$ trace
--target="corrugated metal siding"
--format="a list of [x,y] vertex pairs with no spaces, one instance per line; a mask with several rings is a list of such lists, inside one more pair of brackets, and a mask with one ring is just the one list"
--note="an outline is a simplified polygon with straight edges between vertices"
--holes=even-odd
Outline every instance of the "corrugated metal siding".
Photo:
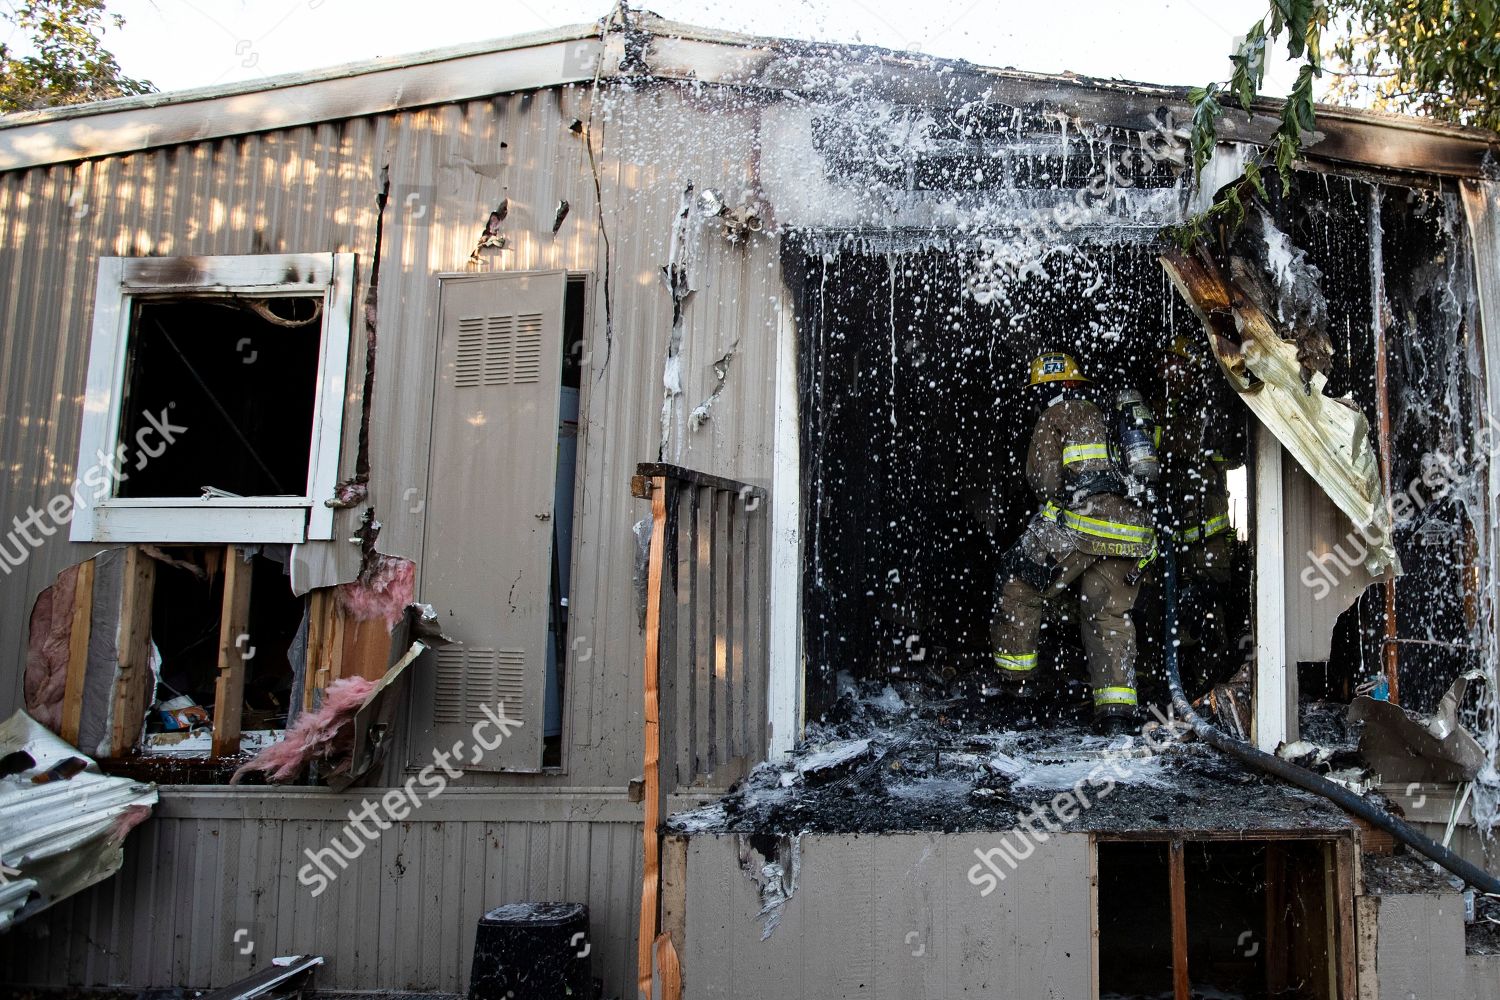
[[[508,197],[506,269],[565,268],[602,276],[603,252],[587,146],[569,125],[589,118],[587,88],[563,88],[101,160],[81,166],[0,174],[0,279],[6,335],[0,373],[7,394],[0,443],[9,462],[3,519],[40,505],[71,483],[91,318],[97,256],[355,250],[367,270],[374,247],[375,194],[385,165],[392,185],[381,268],[378,353],[372,411],[372,498],[383,528],[379,548],[419,559],[430,419],[438,272],[463,270],[489,211]],[[574,630],[567,727],[574,748],[567,777],[523,780],[575,785],[622,784],[639,771],[640,639],[630,581],[636,555],[631,526],[646,510],[628,494],[634,464],[658,458],[662,371],[671,316],[671,301],[658,279],[685,184],[716,188],[732,200],[754,189],[759,110],[724,98],[665,85],[603,95],[594,125],[612,266],[614,337],[605,348],[604,281],[594,281],[575,568]],[[731,246],[709,223],[698,230],[698,292],[687,304],[682,348],[684,391],[677,405],[683,416],[712,392],[714,363],[738,342],[726,387],[707,424],[674,440],[668,459],[756,483],[769,479],[774,331],[781,288],[775,238],[760,236],[747,248]],[[10,684],[0,684],[0,708],[18,704],[28,609],[59,569],[86,556],[87,548],[53,541],[0,584],[0,626],[9,644]],[[342,466],[352,474],[365,355],[357,307]],[[355,568],[356,548],[337,542],[303,549],[323,583],[348,578]],[[572,207],[557,237],[550,229],[560,199]],[[344,512],[337,536],[348,537],[358,512]]]
[[[5,984],[110,985],[198,988],[222,986],[279,955],[315,952],[329,959],[317,976],[318,989],[464,992],[467,988],[477,919],[489,908],[512,901],[561,900],[584,902],[590,907],[592,972],[620,996],[633,976],[633,936],[640,883],[639,826],[622,822],[462,820],[399,823],[371,846],[318,898],[295,878],[306,849],[323,849],[335,835],[348,842],[340,820],[164,817],[148,820],[129,840],[121,873],[0,937],[0,966]],[[252,955],[239,954],[247,940],[255,941]]]
[[[575,638],[568,674],[566,775],[474,778],[501,785],[620,789],[640,771],[641,641],[631,580],[637,551],[631,525],[649,512],[628,490],[636,463],[658,460],[663,369],[672,305],[659,279],[685,184],[718,189],[733,204],[754,189],[760,113],[732,96],[654,85],[625,90],[603,99],[593,121],[605,226],[610,239],[613,345],[605,350],[604,252],[587,146],[568,126],[589,117],[587,88],[567,88],[159,150],[66,167],[0,173],[0,407],[1,524],[67,489],[73,480],[98,256],[352,251],[361,255],[360,304],[374,248],[377,188],[385,165],[392,185],[381,267],[376,384],[372,404],[372,498],[383,527],[380,550],[421,559],[439,272],[463,269],[489,211],[508,197],[504,269],[565,268],[594,275],[584,400],[572,615]],[[233,953],[233,923],[254,919],[271,941],[258,955],[313,949],[330,955],[324,987],[460,989],[467,978],[473,921],[485,906],[521,899],[584,898],[594,912],[596,971],[617,991],[628,987],[640,858],[637,825],[519,818],[509,798],[497,797],[485,819],[410,824],[384,837],[379,870],[344,879],[315,902],[294,879],[301,850],[326,844],[342,821],[282,819],[281,792],[257,793],[253,817],[218,816],[211,803],[244,801],[243,793],[199,793],[129,838],[125,871],[34,923],[46,937],[12,935],[0,945],[7,980],[145,986],[221,984],[248,966]],[[682,417],[713,391],[713,364],[736,344],[726,386],[707,423],[694,433],[678,422],[666,459],[763,485],[770,474],[775,333],[781,288],[776,239],[767,235],[735,248],[708,222],[697,228],[697,291],[684,313]],[[62,568],[91,554],[58,536],[0,583],[0,712],[20,706],[27,619],[35,597]],[[341,469],[353,473],[366,341],[356,305]],[[311,577],[327,583],[353,574],[357,549],[336,541],[302,548]],[[336,538],[348,538],[359,511],[341,512]],[[558,235],[550,233],[558,200],[572,207]]]

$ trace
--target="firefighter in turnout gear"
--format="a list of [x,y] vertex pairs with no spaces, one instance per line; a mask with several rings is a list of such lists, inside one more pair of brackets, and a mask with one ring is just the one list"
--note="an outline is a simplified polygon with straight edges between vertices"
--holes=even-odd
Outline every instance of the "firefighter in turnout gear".
[[1212,655],[1225,653],[1239,633],[1242,615],[1231,616],[1235,535],[1230,520],[1226,472],[1243,464],[1243,426],[1230,419],[1235,403],[1214,398],[1213,387],[1220,385],[1204,347],[1178,335],[1162,356],[1167,396],[1157,409],[1161,422],[1157,439],[1163,465],[1166,524],[1170,525],[1176,551],[1182,642]]
[[1126,495],[1127,485],[1110,450],[1111,437],[1104,411],[1077,392],[1088,380],[1070,355],[1053,352],[1039,355],[1031,365],[1030,391],[1051,394],[1031,436],[1025,471],[1029,485],[1041,506],[1018,541],[1005,554],[997,581],[999,592],[991,627],[994,668],[981,684],[981,695],[1025,694],[1034,683],[1043,600],[1077,583],[1081,636],[1087,657],[1097,728],[1111,735],[1129,730],[1137,709],[1135,628],[1130,615],[1136,599],[1142,570],[1155,554],[1155,536],[1148,514]]

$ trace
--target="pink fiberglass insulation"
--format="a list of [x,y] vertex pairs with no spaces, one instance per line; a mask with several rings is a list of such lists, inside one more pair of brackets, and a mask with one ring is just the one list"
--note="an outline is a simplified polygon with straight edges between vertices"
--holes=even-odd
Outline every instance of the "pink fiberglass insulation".
[[340,585],[336,588],[337,598],[341,607],[357,621],[383,619],[389,631],[401,618],[405,607],[414,601],[414,563],[410,560],[378,553],[367,572],[354,582]]
[[43,590],[35,602],[31,616],[23,687],[26,711],[38,722],[54,732],[60,731],[62,705],[65,691],[74,598],[78,567],[72,566],[59,573],[54,584]]
[[237,770],[231,783],[237,783],[244,774],[253,771],[263,771],[272,783],[284,783],[297,779],[314,760],[324,764],[324,774],[348,769],[353,745],[353,719],[356,712],[377,683],[357,676],[336,680],[330,684],[318,709],[302,713],[286,732],[283,739],[266,747],[257,756]]

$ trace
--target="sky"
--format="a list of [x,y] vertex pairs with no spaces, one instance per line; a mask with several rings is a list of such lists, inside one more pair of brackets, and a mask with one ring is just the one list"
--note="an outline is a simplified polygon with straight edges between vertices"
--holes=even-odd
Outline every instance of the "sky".
[[[1227,77],[1234,39],[1267,11],[1267,0],[1069,0],[1065,3],[1006,0],[922,0],[920,21],[911,17],[911,0],[653,0],[644,6],[664,17],[701,26],[809,40],[862,43],[1039,72],[1069,71],[1091,76],[1189,86]],[[149,79],[162,91],[260,79],[333,65],[487,40],[558,26],[597,21],[611,9],[606,0],[222,0],[108,0],[109,9],[126,17],[125,28],[108,33],[107,43],[129,75]],[[1264,93],[1284,95],[1296,74],[1282,65],[1272,66]]]

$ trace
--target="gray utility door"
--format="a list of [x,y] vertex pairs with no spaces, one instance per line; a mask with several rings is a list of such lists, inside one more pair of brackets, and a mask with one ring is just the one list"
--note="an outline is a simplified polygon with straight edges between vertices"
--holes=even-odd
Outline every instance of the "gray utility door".
[[[414,764],[430,762],[431,749],[463,744],[463,769],[537,771],[541,765],[557,442],[565,271],[461,275],[441,280],[439,335],[422,569],[422,599],[434,606],[444,631],[460,642],[436,652],[413,701]],[[498,714],[502,702],[505,717],[524,722],[493,749],[475,754],[474,725],[486,719],[484,705]],[[493,743],[500,733],[489,723],[479,733],[482,742]]]

